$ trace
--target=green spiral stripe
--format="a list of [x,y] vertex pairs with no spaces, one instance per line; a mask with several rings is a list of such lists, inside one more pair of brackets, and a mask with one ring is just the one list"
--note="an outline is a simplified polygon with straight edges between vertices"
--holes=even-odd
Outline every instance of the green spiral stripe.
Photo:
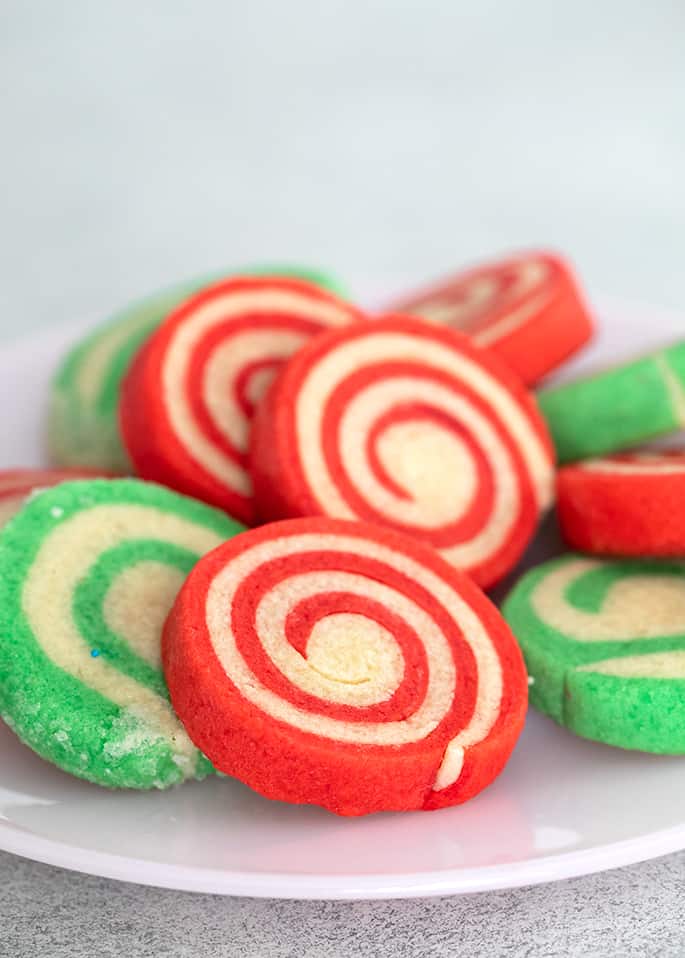
[[168,543],[152,540],[131,539],[103,553],[85,578],[81,580],[74,594],[73,613],[80,633],[89,647],[106,656],[123,672],[160,695],[167,696],[166,685],[160,672],[133,651],[122,637],[109,627],[103,612],[103,607],[106,595],[116,578],[124,570],[144,561],[154,561],[164,563],[179,570],[186,576],[198,560],[199,555]]
[[518,582],[503,604],[504,614],[522,648],[532,683],[530,691],[531,704],[580,736],[622,747],[658,753],[685,754],[685,562],[650,560],[599,560],[571,554],[535,567]]
[[[202,554],[243,529],[221,512],[153,484],[131,479],[68,482],[34,497],[0,532],[0,714],[24,742],[45,758],[74,775],[111,787],[162,788],[210,773],[211,765],[193,746],[172,710],[161,670],[128,642],[141,629],[140,622],[154,608],[154,628],[160,632],[173,595],[158,592],[167,568],[181,581]],[[106,597],[118,586],[117,597],[126,600],[127,575],[138,571],[136,603],[127,616],[126,635],[116,631],[105,614]],[[161,578],[149,574],[149,569],[162,570]]]
[[[231,274],[225,272],[192,280],[157,292],[117,313],[73,347],[59,366],[53,380],[49,409],[48,438],[51,456],[55,463],[66,466],[82,466],[115,473],[130,473],[130,465],[119,434],[117,411],[120,384],[136,352],[169,312],[185,299],[209,283]],[[240,275],[273,275],[305,279],[334,293],[342,293],[343,289],[337,280],[318,270],[302,267],[275,265],[262,265],[242,269]],[[98,352],[103,354],[94,389],[84,389],[82,377]]]

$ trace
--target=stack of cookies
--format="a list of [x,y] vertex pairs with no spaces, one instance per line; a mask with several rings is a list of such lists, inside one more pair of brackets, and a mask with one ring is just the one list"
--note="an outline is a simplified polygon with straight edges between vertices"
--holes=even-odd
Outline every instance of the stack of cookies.
[[[582,737],[654,752],[685,753],[685,545],[685,454],[634,452],[641,442],[680,428],[685,418],[685,346],[676,345],[584,380],[533,392],[541,381],[590,339],[594,324],[570,267],[557,256],[536,252],[471,269],[417,294],[400,296],[379,316],[348,302],[337,282],[309,268],[265,267],[175,286],[125,310],[74,348],[55,375],[48,430],[52,469],[0,472],[0,714],[30,748],[70,773],[108,787],[160,788],[222,772],[272,799],[316,804],[342,815],[445,807],[469,800],[494,780],[509,759],[524,724],[529,692],[534,705]],[[555,498],[564,535],[576,550],[524,574],[499,612],[484,592],[513,572]]]

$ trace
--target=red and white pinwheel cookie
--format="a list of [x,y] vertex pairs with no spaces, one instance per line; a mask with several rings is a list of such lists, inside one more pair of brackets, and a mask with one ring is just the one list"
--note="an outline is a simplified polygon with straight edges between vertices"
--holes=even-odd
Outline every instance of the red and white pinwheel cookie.
[[527,679],[520,651],[500,613],[469,579],[412,539],[372,525],[316,518],[275,523],[241,534],[199,560],[180,591],[163,632],[163,663],[172,703],[194,743],[220,769],[272,799],[320,805],[338,814],[357,815],[384,810],[433,809],[464,802],[488,785],[505,765],[522,728],[527,702]]
[[537,382],[582,346],[593,334],[593,321],[569,266],[559,256],[540,252],[524,254],[472,268],[431,287],[393,302],[389,308],[393,311],[410,313],[460,329],[481,345],[490,348],[529,385]]
[[396,316],[320,335],[292,359],[257,410],[253,427],[250,463],[258,508],[262,520],[314,515],[376,522],[414,536],[437,549],[448,562],[471,574],[480,585],[489,586],[512,569],[534,532],[541,512],[552,502],[554,455],[548,432],[532,398],[506,367],[460,332],[411,317]]
[[168,316],[139,352],[123,384],[119,418],[125,444],[138,474],[222,508],[248,525],[254,518],[251,481],[245,464],[252,410],[281,364],[316,333],[329,327],[345,326],[363,317],[352,305],[306,281],[281,278],[239,278],[217,282],[189,298]]
[[36,491],[53,486],[66,481],[103,476],[103,473],[92,470],[67,469],[23,468],[0,470],[0,527],[6,523],[21,507],[26,498]]
[[573,547],[588,553],[612,556],[647,556],[654,557],[685,556],[685,452],[679,451],[619,454],[569,465],[560,470],[557,477],[558,515],[563,536]]

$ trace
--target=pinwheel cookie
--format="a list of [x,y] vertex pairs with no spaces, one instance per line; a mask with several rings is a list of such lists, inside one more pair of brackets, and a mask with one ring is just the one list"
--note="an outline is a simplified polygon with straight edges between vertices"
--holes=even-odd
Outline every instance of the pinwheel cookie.
[[685,754],[685,563],[650,560],[599,560],[571,554],[537,567],[520,580],[504,604],[503,611],[521,647],[533,682],[530,692],[531,703],[580,736],[617,746],[658,753]]
[[59,483],[80,478],[92,478],[100,474],[94,471],[74,469],[70,470],[66,469],[62,470],[33,468],[0,470],[0,527],[6,523],[21,507],[25,501],[32,493],[55,485]]
[[[53,461],[60,465],[93,467],[112,473],[130,473],[131,467],[121,441],[117,417],[120,383],[136,351],[167,314],[181,302],[211,280],[206,278],[189,281],[158,292],[121,311],[77,344],[61,363],[53,382],[49,412],[48,440]],[[245,275],[260,274],[301,277],[325,288],[337,289],[337,283],[323,273],[305,268],[275,266],[249,267],[240,272]]]
[[164,668],[174,706],[194,742],[220,770],[238,778],[269,798],[318,805],[345,816],[385,810],[432,809],[463,802],[488,785],[504,766],[523,725],[528,687],[520,652],[502,616],[476,586],[433,552],[398,534],[372,525],[314,518],[272,524],[242,534],[205,557],[193,570],[178,596],[165,627],[163,643]]
[[45,758],[73,774],[110,787],[161,788],[206,774],[211,767],[191,742],[170,706],[160,664],[161,627],[183,580],[199,557],[241,529],[223,513],[154,485],[134,480],[92,480],[66,483],[33,497],[4,528],[0,537],[0,714],[24,742]]
[[432,287],[397,301],[390,307],[392,311],[415,314],[432,321],[445,323],[470,335],[479,345],[489,347],[528,385],[538,381],[586,343],[593,333],[593,321],[568,264],[551,253],[531,252],[500,261],[489,263],[461,273]]
[[597,554],[623,556],[685,557],[685,452],[662,452],[622,454],[566,466],[559,471],[557,479],[557,503],[561,530],[570,545],[582,551]]
[[604,455],[638,445],[654,437],[677,431],[685,426],[685,340],[661,350],[565,384],[543,390],[537,394],[540,407],[547,421],[561,462],[566,462]]
[[292,359],[259,408],[252,431],[251,467],[259,513],[265,519],[318,515],[377,522],[416,537],[439,550],[446,560],[471,574],[480,585],[489,586],[512,568],[535,530],[539,514],[552,501],[553,453],[545,425],[530,396],[507,368],[461,333],[414,318],[397,316],[320,335]]
[[138,354],[124,382],[120,408],[120,421],[125,444],[138,474],[218,506],[248,524],[254,521],[252,486],[245,459],[253,408],[280,366],[314,334],[329,327],[344,326],[363,318],[353,306],[305,281],[271,278],[222,281],[201,291],[171,313]]

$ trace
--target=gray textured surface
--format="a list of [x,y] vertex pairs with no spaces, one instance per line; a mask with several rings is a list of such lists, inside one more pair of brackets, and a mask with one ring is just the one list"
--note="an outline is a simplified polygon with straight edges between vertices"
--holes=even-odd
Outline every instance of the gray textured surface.
[[[333,265],[361,296],[372,300],[475,258],[517,245],[554,244],[572,255],[590,289],[684,307],[683,252],[685,248],[684,7],[681,0],[578,0],[574,4],[534,0],[506,4],[498,0],[251,0],[247,2],[156,0],[94,4],[88,0],[4,0],[0,48],[3,182],[12,186],[0,192],[0,337],[80,316],[99,316],[157,285],[232,263],[289,258]],[[89,878],[0,856],[0,954],[11,956],[203,955],[318,956],[349,955],[682,955],[685,858],[681,855],[590,878],[463,899],[364,904],[281,903],[196,897]]]
[[141,958],[231,958],[250,954],[264,958],[398,958],[500,956],[542,958],[588,956],[605,958],[675,958],[685,953],[683,906],[685,902],[685,852],[641,865],[550,885],[456,898],[364,903],[276,901],[197,896],[86,877],[0,854],[0,913],[3,917],[0,955],[15,958],[106,958],[131,954]]

